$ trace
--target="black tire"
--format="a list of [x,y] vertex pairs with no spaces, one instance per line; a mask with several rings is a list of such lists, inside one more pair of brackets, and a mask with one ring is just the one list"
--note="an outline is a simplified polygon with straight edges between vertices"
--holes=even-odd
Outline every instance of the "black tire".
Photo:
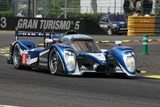
[[107,34],[110,35],[114,34],[113,33],[112,29],[110,28],[107,29]]
[[66,75],[66,74],[63,68],[62,63],[60,59],[60,57],[58,53],[55,49],[52,49],[49,54],[48,64],[50,73],[54,75]]
[[21,69],[22,68],[21,63],[21,57],[19,48],[16,46],[15,47],[13,51],[13,54],[12,59],[13,57],[13,62],[14,68],[19,69]]

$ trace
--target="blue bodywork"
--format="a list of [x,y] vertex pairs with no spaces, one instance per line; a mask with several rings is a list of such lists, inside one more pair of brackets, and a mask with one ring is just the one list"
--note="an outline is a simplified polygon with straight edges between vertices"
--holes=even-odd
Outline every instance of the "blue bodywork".
[[[17,40],[11,44],[10,53],[8,60],[9,63],[13,63],[13,53],[16,46],[20,51],[21,55],[26,52],[28,55],[26,64],[23,66],[28,66],[32,67],[48,69],[49,70],[48,64],[49,60],[49,56],[50,52],[54,49],[57,53],[62,64],[62,68],[66,73],[68,75],[81,75],[85,73],[102,73],[106,74],[111,73],[124,73],[128,75],[129,76],[135,76],[135,61],[136,57],[133,48],[128,46],[116,46],[109,50],[103,50],[103,51],[97,46],[92,38],[86,35],[80,34],[68,34],[70,35],[59,36],[57,39],[55,36],[49,38],[53,40],[53,42],[49,43],[44,47],[36,47],[36,45],[31,41],[25,41]],[[74,64],[72,69],[68,67]]]
[[129,75],[135,75],[136,72],[135,72],[128,70],[128,69],[124,61],[123,57],[130,53],[132,57],[136,58],[135,53],[132,47],[126,46],[118,46],[116,47],[115,47],[111,49],[112,55],[117,62],[124,68],[126,74]]

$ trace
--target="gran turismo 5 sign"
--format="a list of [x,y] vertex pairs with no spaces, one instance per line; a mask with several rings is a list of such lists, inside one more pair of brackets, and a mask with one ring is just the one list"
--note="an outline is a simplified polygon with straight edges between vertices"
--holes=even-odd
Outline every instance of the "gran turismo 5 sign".
[[22,30],[30,30],[39,31],[46,30],[57,31],[61,31],[76,30],[78,31],[80,28],[81,21],[79,20],[73,20],[57,19],[47,19],[41,18],[43,19],[39,18],[26,18],[22,17],[24,18],[14,17],[15,18],[7,17],[0,17],[0,30],[14,30],[16,26],[17,27]]

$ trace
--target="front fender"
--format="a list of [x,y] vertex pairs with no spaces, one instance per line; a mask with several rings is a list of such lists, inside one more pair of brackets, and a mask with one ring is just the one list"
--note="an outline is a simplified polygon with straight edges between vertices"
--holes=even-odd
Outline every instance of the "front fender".
[[121,68],[123,72],[127,74],[129,76],[134,76],[135,74],[136,68],[135,64],[136,65],[135,63],[136,57],[135,53],[132,47],[126,46],[117,46],[113,48],[112,48],[110,52],[111,56],[115,59]]
[[68,68],[68,64],[67,64],[65,52],[71,52],[73,55],[75,60],[74,63],[76,63],[76,59],[75,52],[72,48],[68,46],[54,45],[52,46],[56,49],[56,53],[57,51],[60,58],[62,65],[63,65],[63,69],[69,74],[74,72],[76,68],[76,65],[75,68],[72,70],[71,70]]

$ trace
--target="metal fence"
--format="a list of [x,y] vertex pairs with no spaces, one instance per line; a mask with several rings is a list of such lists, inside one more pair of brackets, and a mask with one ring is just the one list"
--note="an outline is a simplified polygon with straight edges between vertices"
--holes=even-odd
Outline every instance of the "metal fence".
[[13,4],[12,0],[1,0],[0,3],[0,12],[8,11],[12,11]]
[[[123,7],[118,7],[114,8],[116,7],[106,6],[101,6],[97,7],[97,13],[109,13],[107,12],[112,13],[123,13],[124,11],[123,12]],[[81,6],[80,9],[81,13],[93,13],[93,10],[91,6]]]
[[[49,13],[52,6],[52,9],[54,9],[58,7],[60,8],[62,13],[59,14],[64,14],[66,10],[66,14],[67,13],[71,11],[74,11],[84,13],[93,13],[93,6],[89,6],[84,4],[85,5],[81,5],[76,3],[68,4],[70,3],[69,0],[68,1],[67,7],[65,7],[64,2],[64,0],[61,0],[61,2],[57,2],[60,0],[0,0],[0,13],[5,12],[9,12],[14,14],[15,17],[22,8],[23,12],[24,10],[25,16],[29,16],[34,17],[39,11],[45,18]],[[114,5],[113,2],[111,6],[111,4],[102,4],[96,7],[97,11],[97,13],[109,13],[107,12],[114,13],[124,13],[123,6],[123,0],[120,1],[122,2],[116,2],[118,3]],[[159,14],[160,14],[160,1],[158,0],[158,1],[155,5],[152,10],[153,10],[152,13]],[[71,0],[73,1],[75,0]]]
[[13,11],[14,15],[15,17],[21,9],[22,11],[23,9],[23,13],[26,17],[28,14],[28,7],[29,1],[27,0],[13,0],[13,6],[14,4],[13,8],[14,12]]
[[13,0],[14,8],[14,15],[16,16],[17,13],[21,10],[23,10],[25,14],[25,16],[31,17],[35,17],[38,12],[39,12],[45,17],[48,13],[50,9],[50,1],[52,0]]

